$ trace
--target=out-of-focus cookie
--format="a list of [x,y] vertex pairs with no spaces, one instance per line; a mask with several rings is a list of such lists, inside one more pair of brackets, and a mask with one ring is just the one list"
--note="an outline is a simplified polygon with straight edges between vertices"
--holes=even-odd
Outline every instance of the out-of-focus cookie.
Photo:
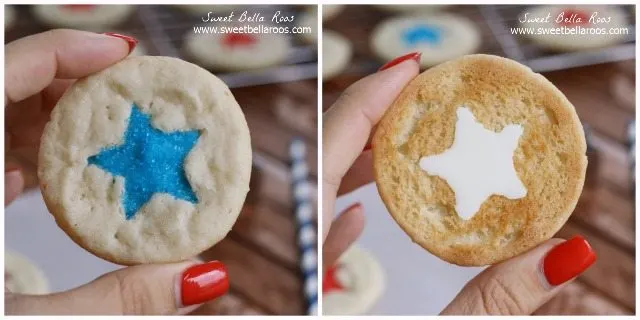
[[206,70],[177,58],[144,56],[127,58],[102,71],[77,81],[66,91],[53,110],[41,139],[38,172],[44,200],[59,226],[78,244],[99,257],[119,264],[162,263],[190,259],[224,238],[236,221],[248,191],[252,157],[249,132],[243,113],[226,85]]
[[[567,5],[563,6],[540,6],[529,8],[520,14],[519,19],[521,27],[532,32],[521,37],[527,37],[538,46],[554,51],[576,51],[601,48],[623,42],[628,35],[621,32],[623,28],[628,27],[628,23],[624,13],[619,6],[612,6]],[[615,28],[619,32],[612,32]]]
[[345,252],[342,257],[338,260],[337,264],[329,269],[323,278],[323,315],[361,315],[366,314],[377,301],[381,295],[384,289],[384,273],[382,268],[376,258],[367,251],[359,247],[354,245]]
[[14,7],[10,5],[5,5],[4,8],[4,15],[5,13],[4,20],[4,24],[5,30],[6,30],[12,27],[15,21],[16,17],[16,12]]
[[33,12],[37,19],[48,26],[68,28],[93,31],[107,31],[112,27],[120,24],[127,20],[135,8],[129,5],[34,5]]
[[[233,71],[260,69],[281,64],[288,58],[291,46],[287,37],[279,33],[244,33],[240,30],[236,33],[211,33],[207,34],[190,32],[186,35],[185,47],[188,53],[199,65],[216,70]],[[262,28],[256,24],[255,28]]]
[[5,251],[5,288],[9,290],[10,293],[29,294],[39,295],[49,293],[49,284],[43,272],[34,264],[28,259],[22,255],[15,252]]
[[322,6],[322,20],[325,21],[332,19],[342,12],[344,8],[344,5],[337,5],[325,4],[323,5]]
[[583,188],[587,164],[585,135],[582,126],[573,106],[555,86],[541,75],[515,61],[491,55],[470,55],[438,65],[420,74],[406,87],[380,121],[372,141],[374,174],[378,190],[390,214],[412,240],[443,260],[460,265],[474,266],[494,264],[522,253],[551,238],[568,219],[575,207]]
[[377,5],[375,6],[384,11],[392,13],[407,14],[415,14],[422,15],[439,13],[440,12],[448,7],[448,5],[430,5],[424,4],[426,5]]
[[433,16],[399,16],[388,19],[377,26],[371,36],[371,47],[373,51],[382,61],[386,62],[410,52],[418,51],[422,53],[420,65],[423,69],[454,58],[475,52],[481,44],[480,36],[476,26],[468,19],[459,15],[447,14],[440,14]]
[[323,68],[322,72],[323,80],[328,80],[343,72],[348,66],[352,56],[352,45],[348,39],[336,32],[324,29],[323,34]]
[[317,44],[318,41],[317,12],[312,10],[308,10],[310,11],[300,14],[299,19],[297,26],[302,27],[307,27],[311,28],[311,32],[300,33],[298,34],[303,41],[309,44]]
[[178,5],[179,8],[192,15],[207,18],[209,13],[211,12],[213,16],[223,15],[228,13],[235,12],[238,17],[246,7],[242,5],[197,5],[193,4],[191,5]]

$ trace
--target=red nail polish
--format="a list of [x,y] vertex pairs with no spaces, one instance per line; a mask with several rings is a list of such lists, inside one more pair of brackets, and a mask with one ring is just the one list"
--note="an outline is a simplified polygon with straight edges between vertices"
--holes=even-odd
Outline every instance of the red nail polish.
[[212,300],[223,295],[227,292],[229,287],[227,270],[221,262],[217,261],[210,262],[196,265],[190,267],[184,271],[181,280],[181,296],[183,306],[199,304]]
[[596,256],[588,242],[582,236],[576,236],[556,246],[548,252],[543,261],[543,272],[549,284],[556,286],[561,284],[575,277],[583,272],[596,261]]
[[138,42],[138,40],[130,36],[120,34],[111,32],[106,32],[102,34],[125,40],[128,43],[129,47],[129,53],[134,50]]
[[372,147],[371,143],[367,143],[363,150],[363,152],[370,150]]
[[336,274],[338,266],[331,266],[326,272],[326,273],[323,278],[323,284],[322,289],[323,293],[325,293],[333,291],[340,291],[344,289],[343,285],[340,283],[336,277]]
[[377,70],[382,71],[388,69],[401,63],[408,60],[412,60],[416,61],[416,63],[420,64],[421,53],[419,52],[414,52],[410,53],[394,59],[385,64]]

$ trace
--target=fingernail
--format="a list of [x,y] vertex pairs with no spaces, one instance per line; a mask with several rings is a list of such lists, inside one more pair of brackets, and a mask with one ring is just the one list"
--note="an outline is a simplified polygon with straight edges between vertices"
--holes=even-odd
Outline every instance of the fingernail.
[[363,152],[370,150],[372,147],[371,143],[367,143],[363,150]]
[[181,280],[181,290],[182,306],[188,306],[203,303],[212,300],[221,296],[227,292],[229,287],[227,270],[223,264],[219,261],[212,261],[207,263],[199,264],[190,267],[184,271]]
[[596,256],[588,242],[581,236],[576,236],[556,246],[548,252],[543,261],[543,272],[546,279],[550,285],[555,286],[562,284],[582,273],[595,262]]
[[407,54],[394,59],[383,65],[378,71],[382,71],[388,69],[401,63],[408,60],[413,60],[417,63],[419,64],[420,63],[421,53],[419,52],[413,52],[408,54]]
[[133,51],[136,46],[138,42],[138,40],[130,36],[120,34],[111,32],[106,32],[102,34],[125,40],[128,44],[129,48],[129,54]]
[[361,208],[361,203],[356,203],[348,207],[342,211],[343,213],[346,212],[356,209]]

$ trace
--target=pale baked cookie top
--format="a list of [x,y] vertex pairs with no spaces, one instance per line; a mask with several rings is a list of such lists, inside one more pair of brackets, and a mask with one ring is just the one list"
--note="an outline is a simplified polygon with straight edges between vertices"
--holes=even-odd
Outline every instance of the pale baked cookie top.
[[291,45],[287,36],[281,33],[263,33],[247,32],[244,28],[262,29],[267,28],[282,27],[277,25],[250,23],[237,23],[221,23],[205,24],[201,27],[220,28],[226,28],[227,33],[197,33],[190,30],[185,36],[185,49],[188,55],[196,60],[200,65],[217,70],[232,71],[238,71],[258,69],[279,65],[287,59],[291,50]]
[[371,35],[371,49],[383,61],[389,61],[399,56],[412,52],[418,51],[422,53],[420,64],[423,69],[463,55],[474,53],[481,44],[481,37],[474,23],[465,17],[448,13],[442,13],[435,15],[406,15],[398,16],[388,19],[377,25]]
[[130,5],[35,5],[32,10],[37,19],[50,26],[57,27],[64,27],[95,31],[106,31],[112,26],[117,25],[125,21],[131,14],[134,10],[134,7]]
[[11,293],[24,294],[45,294],[49,292],[49,284],[47,279],[42,271],[27,258],[15,252],[9,251],[5,251],[4,267],[5,271],[4,275],[5,283],[5,288],[9,290]]
[[385,283],[383,270],[380,264],[372,254],[356,245],[353,245],[341,256],[336,265],[328,270],[323,279],[323,314],[328,315],[361,315],[365,314],[370,310],[380,297],[384,289]]
[[[444,260],[461,265],[484,265],[496,263],[523,252],[553,236],[567,220],[576,205],[583,186],[587,163],[584,133],[574,108],[564,95],[543,76],[512,60],[490,55],[469,55],[437,66],[417,76],[403,91],[381,120],[373,139],[374,172],[379,193],[392,216],[413,241]],[[480,181],[469,178],[467,182],[480,192],[490,185],[505,192],[487,196],[476,211],[474,199],[465,215],[457,211],[455,188],[432,167],[431,172],[421,167],[421,160],[452,152],[461,117],[497,134],[493,138],[498,139],[506,134],[507,143],[517,142],[512,152],[512,168],[517,176],[506,180],[508,185],[495,185],[495,181]],[[465,160],[471,166],[484,159],[470,151]],[[491,169],[511,169],[502,161],[500,167]],[[491,175],[471,175],[476,178]],[[460,173],[468,169],[460,167]]]
[[60,227],[78,244],[100,257],[121,264],[129,264],[176,261],[191,258],[224,238],[236,220],[248,191],[251,166],[251,148],[249,132],[243,113],[226,85],[216,77],[200,67],[178,59],[166,57],[130,57],[107,69],[76,82],[58,102],[43,133],[39,157],[39,176],[45,201]]

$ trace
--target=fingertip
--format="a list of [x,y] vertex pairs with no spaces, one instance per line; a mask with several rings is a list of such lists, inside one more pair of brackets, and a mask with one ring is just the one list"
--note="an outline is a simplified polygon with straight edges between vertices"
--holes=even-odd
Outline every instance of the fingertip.
[[137,45],[139,41],[136,38],[129,36],[117,33],[111,32],[106,32],[102,34],[105,35],[119,39],[124,40],[127,44],[129,52],[130,53],[134,50]]
[[229,288],[228,272],[225,265],[219,261],[215,260],[209,262],[192,265],[186,268],[182,273],[178,280],[177,286],[179,286],[178,294],[175,296],[180,296],[180,301],[177,302],[179,309],[195,305],[199,305],[205,302],[213,300],[225,294]]
[[24,178],[20,169],[18,168],[13,168],[6,172],[5,173],[5,206],[7,205],[17,198],[22,192],[24,188]]
[[413,66],[417,67],[416,70],[419,70],[419,68],[422,52],[411,52],[411,53],[398,57],[388,62],[378,69],[378,73],[379,72],[390,69],[399,65],[404,64],[408,66]]

